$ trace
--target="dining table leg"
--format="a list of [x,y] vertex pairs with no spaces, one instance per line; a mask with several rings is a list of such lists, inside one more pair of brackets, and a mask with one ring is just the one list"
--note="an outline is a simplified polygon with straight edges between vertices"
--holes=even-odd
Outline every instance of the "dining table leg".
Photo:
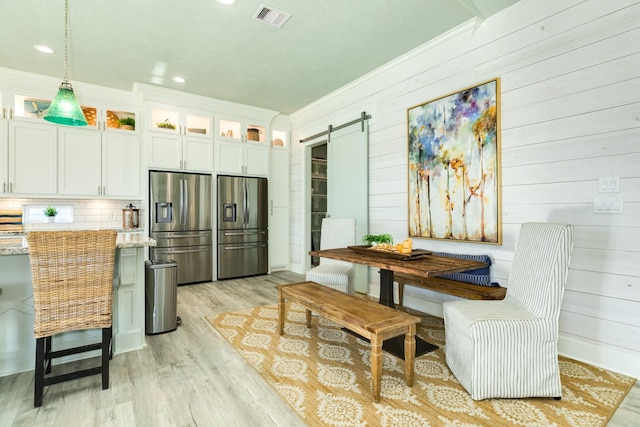
[[[393,271],[385,269],[380,269],[380,290],[379,303],[395,309],[393,287]],[[403,335],[383,341],[383,350],[394,355],[402,360],[405,358],[405,339]],[[415,357],[422,355],[437,349],[437,346],[425,341],[416,335],[415,338]]]

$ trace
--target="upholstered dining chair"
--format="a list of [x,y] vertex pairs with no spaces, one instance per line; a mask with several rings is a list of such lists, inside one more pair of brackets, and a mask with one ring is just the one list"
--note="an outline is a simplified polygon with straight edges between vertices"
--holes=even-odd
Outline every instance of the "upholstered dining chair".
[[[36,340],[34,407],[42,406],[44,386],[102,373],[102,389],[109,388],[109,361],[111,354],[113,277],[117,232],[113,230],[96,230],[92,231],[37,231],[27,233],[34,297],[34,335]],[[94,350],[101,350],[101,366],[64,374],[45,376],[51,373],[52,359]],[[60,333],[99,327],[102,331],[101,343],[52,351],[52,336]]]
[[[353,264],[347,262],[325,258],[320,258],[319,265],[310,269],[306,275],[306,280],[315,282],[346,293],[354,293],[353,270]],[[353,218],[324,218],[321,225],[320,248],[322,250],[326,249],[343,248],[355,244],[355,234],[356,220]]]
[[457,379],[475,400],[498,398],[549,397],[561,398],[562,393],[557,350],[559,314],[573,245],[574,228],[570,225],[547,223],[524,223],[521,228],[515,251],[505,299],[500,301],[448,301],[443,304],[446,348],[446,362]]

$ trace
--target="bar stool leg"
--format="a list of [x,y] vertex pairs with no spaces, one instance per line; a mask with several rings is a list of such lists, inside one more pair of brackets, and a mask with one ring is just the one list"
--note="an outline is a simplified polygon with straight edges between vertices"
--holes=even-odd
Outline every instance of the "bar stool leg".
[[36,350],[35,371],[35,375],[34,382],[35,380],[34,395],[34,407],[38,407],[42,406],[43,398],[44,379],[45,363],[45,338],[36,338]]
[[102,358],[101,363],[102,385],[102,389],[109,389],[109,363],[111,351],[112,327],[107,328],[102,328]]
[[51,373],[52,365],[52,360],[51,356],[52,348],[52,336],[47,336],[49,337],[44,337],[44,360],[45,374],[49,374]]

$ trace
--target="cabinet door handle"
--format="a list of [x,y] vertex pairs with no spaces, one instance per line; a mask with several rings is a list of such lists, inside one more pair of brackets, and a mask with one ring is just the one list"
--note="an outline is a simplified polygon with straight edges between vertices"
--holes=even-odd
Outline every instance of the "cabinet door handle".
[[13,183],[9,183],[9,193],[13,193]]
[[98,186],[98,195],[102,194],[101,193],[101,188],[102,187]]
[[3,107],[2,110],[2,118],[5,119],[6,117],[6,108]]
[[7,192],[6,191],[6,182],[3,182],[3,193]]
[[9,109],[9,119],[13,119],[13,109]]

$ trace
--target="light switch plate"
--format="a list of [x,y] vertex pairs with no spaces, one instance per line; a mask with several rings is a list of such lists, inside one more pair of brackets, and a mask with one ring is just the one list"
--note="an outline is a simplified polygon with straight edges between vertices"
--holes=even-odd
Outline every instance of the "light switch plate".
[[619,177],[603,177],[598,179],[598,191],[601,193],[616,193],[620,191],[620,184]]
[[594,200],[594,212],[599,214],[606,213],[619,214],[623,213],[623,199],[620,197],[596,197]]

